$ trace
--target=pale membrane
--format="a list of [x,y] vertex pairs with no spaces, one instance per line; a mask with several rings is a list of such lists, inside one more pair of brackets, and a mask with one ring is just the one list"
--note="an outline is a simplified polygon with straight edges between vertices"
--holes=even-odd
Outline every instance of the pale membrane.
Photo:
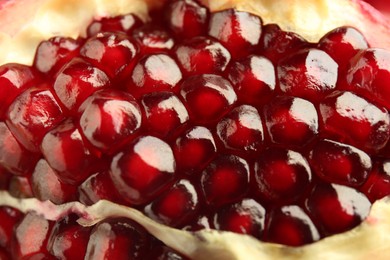
[[[141,224],[153,235],[179,252],[194,259],[243,259],[271,259],[338,259],[342,260],[387,259],[390,254],[390,201],[386,198],[374,203],[369,216],[364,222],[353,230],[326,238],[318,242],[306,246],[295,248],[261,242],[248,236],[231,233],[208,230],[192,233],[167,227],[152,221],[136,210],[104,201],[99,202],[91,207],[87,207],[77,202],[57,206],[49,202],[41,202],[35,199],[25,199],[21,200],[13,198],[6,192],[0,190],[0,205],[14,206],[24,212],[34,211],[52,220],[57,220],[67,212],[81,213],[85,218],[79,220],[82,225],[92,225],[110,216],[121,216],[130,218]],[[134,12],[144,20],[148,19],[147,13],[149,8],[156,8],[165,1],[150,0],[18,0],[4,3],[0,8],[0,64],[15,62],[31,65],[36,47],[40,41],[58,35],[74,37],[85,34],[86,27],[93,18]],[[344,25],[353,25],[364,33],[372,46],[390,49],[390,37],[379,37],[388,35],[390,27],[375,9],[356,0],[220,0],[201,0],[214,11],[232,7],[257,14],[262,17],[264,23],[277,23],[285,30],[297,32],[308,40],[314,42],[318,41],[323,34],[336,27]]]

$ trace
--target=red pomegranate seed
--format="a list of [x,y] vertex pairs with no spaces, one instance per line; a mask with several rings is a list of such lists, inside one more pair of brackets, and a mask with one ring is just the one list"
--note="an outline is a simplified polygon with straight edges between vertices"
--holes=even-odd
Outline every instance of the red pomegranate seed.
[[372,170],[369,174],[367,180],[364,184],[359,190],[364,193],[371,202],[373,203],[377,200],[384,198],[386,196],[390,195],[390,161],[386,160],[378,160],[380,161],[374,162]]
[[0,168],[0,190],[8,190],[9,184],[12,174],[8,172],[8,171],[1,167]]
[[224,78],[218,75],[208,74],[203,75],[197,75],[185,79],[181,85],[181,95],[185,100],[191,119],[195,123],[205,124],[215,122],[230,110],[231,106],[237,101],[237,97],[231,84]]
[[312,178],[309,164],[306,160],[300,153],[290,150],[270,148],[256,159],[254,170],[254,185],[259,196],[267,201],[275,203],[282,203],[295,201],[304,194],[308,188]]
[[54,75],[62,68],[62,66],[68,62],[79,54],[79,48],[82,43],[82,40],[77,40],[70,38],[57,36],[45,41],[42,41],[37,48],[35,56],[33,65],[37,70],[50,76],[50,77]]
[[35,88],[30,88],[17,97],[10,107],[8,111],[6,123],[8,127],[19,142],[28,150],[32,152],[39,152],[39,146],[45,134],[63,120],[64,116],[59,105],[55,99],[51,90],[43,86]]
[[218,230],[222,230],[229,231],[241,234],[247,234],[260,239],[262,238],[264,230],[264,225],[266,209],[256,201],[252,199],[247,198],[231,205],[226,206],[217,211],[214,217],[214,225]]
[[118,260],[139,259],[144,259],[149,250],[150,238],[146,230],[136,223],[128,219],[122,219],[111,219],[98,223],[92,230],[86,253],[86,259],[114,259]]
[[8,192],[9,192],[11,196],[18,198],[33,198],[34,196],[30,182],[29,178],[21,176],[12,176],[9,182]]
[[37,164],[33,172],[30,180],[33,193],[36,198],[43,201],[48,200],[56,204],[61,204],[72,201],[76,200],[76,186],[72,185],[66,184],[60,181],[55,172],[43,158]]
[[143,23],[140,18],[133,14],[128,14],[119,16],[111,17],[105,17],[94,21],[89,25],[87,29],[87,33],[89,37],[93,36],[100,32],[124,32],[129,34],[135,29],[141,26]]
[[0,68],[0,120],[5,119],[8,109],[12,102],[25,90],[30,87],[38,84],[39,80],[35,74],[33,69],[25,65],[13,63],[1,65]]
[[218,42],[210,38],[202,37],[197,37],[186,41],[181,44],[176,46],[174,50],[174,53],[185,75],[189,75],[217,73],[223,72],[230,60],[230,53]]
[[172,49],[174,45],[174,40],[170,33],[163,29],[157,26],[151,24],[147,24],[134,31],[133,37],[138,43],[140,47],[140,51],[141,55],[164,53]]
[[119,194],[118,194],[114,185],[111,179],[108,171],[102,171],[92,175],[86,180],[78,187],[79,200],[84,204],[88,205],[92,205],[100,200],[108,200],[117,203],[122,204],[126,203],[121,199]]
[[249,13],[235,10],[236,9],[229,9],[217,12],[211,14],[208,34],[221,42],[230,52],[233,59],[243,58],[249,54],[258,47],[262,31],[262,22],[259,17]]
[[82,135],[95,147],[104,152],[110,152],[118,150],[122,146],[134,138],[135,134],[141,125],[142,117],[140,107],[134,98],[128,93],[117,90],[105,89],[96,92],[84,102],[80,110],[83,111],[80,118],[80,127]]
[[210,163],[202,173],[200,180],[200,185],[207,204],[214,206],[219,206],[240,200],[248,191],[249,177],[249,172],[250,172],[248,163],[243,159],[234,155],[219,155]]
[[138,52],[138,45],[125,34],[117,32],[119,33],[100,33],[88,39],[80,50],[80,56],[83,57],[92,64],[106,73],[109,77],[114,78],[124,70],[132,61]]
[[33,213],[27,213],[19,223],[15,227],[11,244],[11,250],[13,259],[53,259],[50,255],[46,248],[48,239],[53,225],[53,223],[48,221],[42,216],[37,215]]
[[180,70],[178,66],[174,60],[169,56],[165,54],[151,54],[153,55],[148,55],[143,58],[138,62],[133,71],[131,78],[131,83],[128,90],[136,97],[138,97],[144,94],[160,91],[175,91],[177,83],[182,79],[182,75]]
[[47,248],[50,253],[58,259],[62,259],[83,260],[86,253],[87,246],[89,241],[89,236],[92,228],[80,226],[77,222],[78,216],[74,215],[69,215],[58,221],[54,225],[47,243]]
[[290,54],[310,45],[306,40],[297,34],[292,32],[284,31],[276,24],[268,24],[263,27],[262,35],[259,48],[260,54],[264,56],[270,60],[276,65],[280,59],[285,57]]
[[277,144],[288,146],[302,147],[314,140],[319,133],[318,116],[316,109],[312,103],[306,100],[297,97],[279,96],[272,100],[272,101],[265,105],[264,109],[265,121],[271,141]]
[[42,153],[50,166],[54,169],[58,177],[63,183],[73,184],[80,183],[90,176],[94,170],[98,169],[99,164],[96,157],[91,152],[86,145],[79,130],[77,128],[75,124],[70,120],[66,120],[49,132],[44,138],[42,142],[41,149]]
[[331,183],[335,183],[354,187],[361,186],[367,178],[372,166],[371,159],[366,153],[352,146],[329,140],[322,140],[318,142],[310,153],[310,163],[312,168],[317,175],[324,180]]
[[277,69],[277,74],[281,91],[286,94],[300,97],[314,102],[318,101],[335,89],[338,77],[338,65],[325,51],[312,48],[310,49],[304,49],[292,54],[279,62]]
[[238,96],[238,100],[241,102],[259,106],[265,104],[272,98],[276,83],[274,65],[267,59],[260,56],[251,55],[245,59],[232,63],[228,69],[227,72],[229,80],[232,82]]
[[11,258],[8,253],[8,251],[4,248],[0,246],[0,259],[3,260],[11,260]]
[[39,158],[39,154],[34,154],[27,150],[17,141],[4,122],[0,122],[0,165],[12,173],[18,175],[29,175],[34,168]]
[[192,38],[198,36],[206,34],[209,12],[206,7],[200,5],[197,1],[191,0],[177,0],[175,1],[171,1],[166,8],[164,14],[166,19],[167,25],[174,34],[178,39]]
[[349,230],[362,222],[368,214],[370,210],[371,204],[364,194],[361,193],[352,188],[336,184],[327,184],[322,183],[316,185],[311,193],[307,198],[305,203],[307,211],[308,211],[314,222],[322,228],[322,232],[327,235],[331,234],[340,233]]
[[180,172],[192,175],[197,174],[202,171],[213,158],[217,151],[217,150],[213,135],[210,130],[204,127],[200,126],[196,126],[191,128],[190,128],[184,133],[178,137],[173,147],[174,154],[176,159],[177,167]]
[[176,130],[182,125],[186,123],[189,119],[188,113],[185,107],[178,97],[174,94],[170,92],[161,91],[148,94],[143,96],[142,100],[142,104],[144,109],[145,117],[143,121],[144,122],[143,126],[152,134],[159,136],[164,137],[169,135]]
[[277,243],[292,246],[300,246],[311,243],[320,239],[319,233],[316,227],[310,218],[300,207],[295,205],[285,206],[277,208],[268,213],[268,219],[266,229],[267,231],[266,240],[273,243]]
[[53,87],[58,98],[63,106],[73,114],[76,114],[80,105],[92,94],[99,89],[107,88],[110,84],[109,78],[104,72],[93,66],[89,63],[79,58],[74,59],[64,66],[55,79],[54,85]]
[[207,229],[211,229],[212,225],[211,221],[209,217],[204,215],[198,215],[197,218],[193,219],[188,225],[183,228],[183,230],[193,231],[197,231]]
[[180,227],[188,223],[194,218],[197,211],[199,207],[199,200],[198,195],[194,187],[188,180],[182,179],[177,183],[168,191],[159,196],[159,198],[151,203],[145,207],[145,212],[149,217],[169,226]]
[[1,218],[0,227],[0,247],[3,247],[9,249],[14,229],[14,228],[22,218],[23,214],[18,210],[13,208],[2,206],[0,208],[0,220]]
[[260,151],[263,145],[264,136],[262,122],[260,116],[256,108],[248,105],[241,105],[229,112],[216,126],[216,132],[222,142],[227,149],[237,150],[247,156],[252,155]]
[[390,136],[390,118],[386,109],[377,106],[351,92],[335,92],[322,101],[320,105],[320,110],[324,131],[330,135],[336,136],[340,140],[344,141],[357,147],[365,151],[377,151],[384,147],[388,141]]
[[379,103],[389,109],[390,109],[390,103],[389,99],[390,93],[387,82],[389,82],[390,76],[390,52],[386,50],[371,48],[373,49],[367,49],[358,53],[350,62],[350,66],[346,76],[347,78],[347,82],[352,86],[354,90],[365,96],[373,102]]
[[368,48],[368,44],[366,40],[362,34],[356,29],[351,27],[344,26],[335,29],[329,32],[321,38],[318,44],[318,48],[323,50],[329,54],[339,65],[339,72],[345,72],[349,64],[349,61],[361,50]]
[[123,198],[130,203],[137,205],[149,202],[154,199],[172,181],[174,177],[176,165],[172,150],[170,146],[162,140],[152,136],[144,136],[139,138],[116,155],[113,159],[111,166],[110,176],[113,181],[114,185]]

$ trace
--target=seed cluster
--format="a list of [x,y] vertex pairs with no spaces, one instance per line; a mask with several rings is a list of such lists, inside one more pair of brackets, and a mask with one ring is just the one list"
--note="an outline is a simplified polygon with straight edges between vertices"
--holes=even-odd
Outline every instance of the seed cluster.
[[[390,74],[390,53],[384,50],[370,48],[362,34],[352,27],[342,27],[329,32],[317,43],[311,43],[291,32],[282,31],[276,24],[263,25],[261,18],[249,13],[231,9],[212,13],[194,0],[174,0],[165,5],[163,15],[153,16],[151,22],[144,23],[134,14],[105,18],[91,22],[87,30],[88,38],[73,39],[57,36],[38,45],[33,65],[5,64],[0,67],[0,188],[18,197],[34,197],[59,204],[76,200],[88,205],[104,199],[139,209],[152,219],[167,225],[194,231],[209,228],[247,234],[264,241],[296,246],[312,243],[324,237],[346,231],[360,224],[368,214],[372,202],[390,194],[389,150],[390,128],[388,81]],[[123,219],[109,219],[91,228],[79,227],[73,214],[54,224],[32,213],[23,215],[15,209],[0,207],[0,235],[0,253],[18,259],[40,255],[63,259],[131,258],[138,259],[171,257],[176,260],[182,258],[148,235],[142,227],[131,221]],[[106,242],[105,250],[96,249]]]

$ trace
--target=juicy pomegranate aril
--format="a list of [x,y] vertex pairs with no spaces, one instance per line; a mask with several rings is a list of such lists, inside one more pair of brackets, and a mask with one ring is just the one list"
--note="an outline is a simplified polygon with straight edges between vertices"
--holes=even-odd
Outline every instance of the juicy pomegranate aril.
[[[17,197],[34,197],[60,204],[75,200],[90,205],[104,199],[140,210],[151,218],[166,225],[191,230],[210,228],[250,235],[260,240],[294,246],[300,246],[354,228],[367,217],[372,202],[390,194],[390,121],[387,84],[390,80],[390,51],[370,48],[363,36],[356,28],[343,27],[332,30],[317,43],[309,42],[297,34],[284,31],[274,24],[265,25],[257,15],[232,9],[212,13],[195,0],[173,0],[164,7],[162,16],[152,14],[150,22],[143,22],[134,14],[103,18],[92,22],[87,29],[87,38],[55,37],[41,43],[36,52],[33,66],[7,64],[0,66],[0,187]],[[32,213],[24,215],[12,209],[1,207],[0,254],[16,258],[39,257],[67,259],[86,258],[144,259],[150,257],[182,259],[179,255],[157,242],[142,227],[130,220],[114,218],[103,221],[92,228],[78,226],[75,216],[66,216],[54,223]],[[31,240],[31,233],[37,234],[36,245]]]

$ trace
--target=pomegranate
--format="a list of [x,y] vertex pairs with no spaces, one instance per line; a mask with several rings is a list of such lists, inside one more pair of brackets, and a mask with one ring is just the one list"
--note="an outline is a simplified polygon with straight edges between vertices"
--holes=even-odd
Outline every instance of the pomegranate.
[[[343,256],[347,251],[352,257],[385,259],[390,253],[389,204],[390,116],[387,85],[390,80],[390,38],[386,33],[390,26],[381,14],[366,3],[357,0],[331,1],[308,1],[306,6],[293,0],[289,9],[283,8],[282,1],[214,1],[182,0],[152,1],[134,0],[131,5],[120,1],[113,3],[84,0],[72,5],[62,0],[40,0],[28,5],[25,28],[16,22],[9,28],[0,28],[6,36],[0,45],[6,48],[0,60],[0,140],[0,259],[197,259],[304,258]],[[0,13],[7,19],[22,7],[13,1],[1,5]],[[53,35],[59,28],[56,24],[72,14],[80,15],[80,21],[69,22],[61,31],[63,36]],[[341,10],[353,17],[337,14],[329,24],[319,24],[314,14],[328,22],[328,14],[321,7],[328,11]],[[36,35],[29,30],[43,23],[51,15],[57,19]],[[42,40],[32,44],[36,49],[23,45],[31,38]],[[311,23],[295,16],[306,11]],[[53,15],[62,4],[68,12]],[[377,246],[377,239],[383,240],[384,246]]]

